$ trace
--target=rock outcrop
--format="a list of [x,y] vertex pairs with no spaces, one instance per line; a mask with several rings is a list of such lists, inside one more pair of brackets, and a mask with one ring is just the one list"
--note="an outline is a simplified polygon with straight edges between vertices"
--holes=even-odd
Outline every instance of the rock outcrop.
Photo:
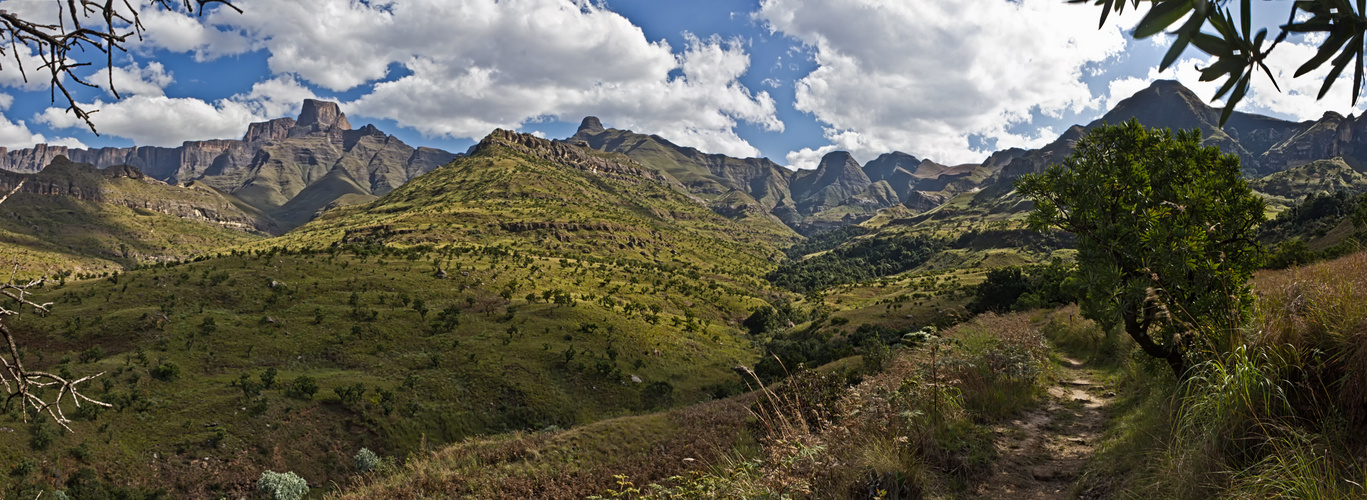
[[838,151],[824,155],[816,170],[802,173],[792,182],[793,197],[797,202],[799,212],[814,213],[840,205],[845,200],[864,192],[872,183],[859,164],[848,152]]

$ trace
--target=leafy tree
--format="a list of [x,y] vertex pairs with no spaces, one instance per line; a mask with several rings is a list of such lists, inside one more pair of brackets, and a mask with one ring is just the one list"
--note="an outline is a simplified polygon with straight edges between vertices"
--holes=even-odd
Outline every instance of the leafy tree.
[[1066,264],[1060,259],[1055,258],[1049,264],[1039,264],[1021,267],[1013,266],[993,269],[989,271],[984,282],[974,287],[974,297],[967,306],[968,311],[976,314],[989,311],[1002,312],[1057,306],[1075,301],[1075,294],[1067,282],[1073,270],[1071,264]]
[[276,368],[272,367],[268,367],[260,376],[260,378],[263,388],[270,389],[275,386],[275,378],[278,372]]
[[292,382],[288,391],[288,395],[297,399],[308,401],[312,399],[319,389],[319,387],[315,379],[306,375],[300,375]]
[[666,407],[672,405],[674,388],[668,381],[657,381],[646,385],[641,394],[642,406],[647,409],[656,409]]
[[[1251,20],[1253,7],[1250,0],[1240,0],[1237,23],[1228,6],[1229,0],[1069,0],[1070,3],[1092,3],[1103,8],[1100,18],[1102,27],[1111,12],[1122,12],[1128,3],[1135,9],[1148,4],[1148,10],[1133,32],[1134,38],[1141,39],[1159,34],[1181,21],[1186,20],[1172,32],[1174,40],[1160,65],[1162,71],[1173,64],[1188,46],[1194,46],[1199,50],[1216,58],[1216,62],[1202,69],[1200,81],[1225,80],[1213,99],[1228,98],[1220,120],[1222,126],[1248,90],[1253,74],[1260,69],[1276,87],[1275,77],[1264,63],[1276,46],[1292,33],[1320,34],[1319,49],[1295,71],[1293,77],[1300,77],[1330,61],[1330,69],[1321,86],[1318,98],[1322,98],[1349,65],[1353,66],[1353,105],[1357,100],[1364,81],[1364,34],[1367,30],[1367,2],[1342,0],[1305,0],[1292,2],[1287,22],[1273,39],[1269,40],[1266,28],[1253,32]],[[1202,31],[1208,26],[1214,33]]]
[[334,388],[334,391],[342,402],[347,405],[354,405],[360,402],[364,395],[366,388],[363,383],[358,382],[350,386],[345,386]]
[[1185,375],[1187,353],[1199,348],[1218,350],[1230,347],[1231,338],[1252,300],[1247,282],[1260,256],[1253,229],[1263,220],[1264,205],[1241,176],[1238,158],[1201,145],[1199,131],[1148,130],[1132,120],[1122,125],[1097,127],[1082,138],[1062,165],[1051,165],[1045,172],[1017,179],[1016,189],[1037,204],[1028,221],[1036,229],[1055,227],[1077,234],[1082,312],[1109,330],[1121,325],[1148,355],[1165,360],[1179,377]]
[[992,269],[987,273],[986,280],[974,289],[974,299],[966,306],[970,312],[979,313],[990,311],[997,312],[1006,312],[1010,310],[1020,296],[1024,294],[1029,290],[1030,282],[1020,266],[1011,266]]

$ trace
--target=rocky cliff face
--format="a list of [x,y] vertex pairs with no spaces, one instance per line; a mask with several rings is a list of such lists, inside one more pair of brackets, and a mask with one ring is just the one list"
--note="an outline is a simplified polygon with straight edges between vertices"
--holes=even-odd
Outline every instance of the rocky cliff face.
[[[433,148],[414,148],[370,125],[355,131],[336,103],[309,99],[305,101],[299,118],[283,118],[251,124],[241,140],[188,141],[176,148],[152,147],[80,149],[43,145],[11,152],[0,147],[0,169],[23,173],[37,173],[60,155],[76,163],[88,163],[100,168],[116,165],[129,165],[151,177],[174,185],[197,181],[220,191],[232,194],[260,211],[280,218],[281,227],[287,229],[306,222],[312,213],[301,216],[298,210],[281,211],[284,205],[315,182],[323,181],[334,169],[345,175],[367,195],[382,196],[416,176],[450,162],[457,155]],[[310,204],[329,202],[329,189],[313,189]],[[349,186],[335,195],[353,194],[349,182],[327,184]]]
[[645,168],[626,158],[622,161],[615,161],[590,155],[581,148],[570,143],[546,140],[534,136],[501,129],[497,129],[475,146],[475,151],[480,151],[486,148],[497,146],[507,147],[519,152],[565,165],[569,167],[627,183],[633,184],[646,180],[670,184],[679,188],[683,187],[676,179]]
[[799,212],[814,213],[840,205],[843,201],[864,192],[872,183],[859,164],[848,152],[836,151],[824,156],[816,169],[810,173],[804,173],[793,181],[792,186],[793,197],[797,202]]

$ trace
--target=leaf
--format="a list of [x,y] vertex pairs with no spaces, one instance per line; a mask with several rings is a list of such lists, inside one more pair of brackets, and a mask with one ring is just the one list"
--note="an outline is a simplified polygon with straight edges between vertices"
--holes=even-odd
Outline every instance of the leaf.
[[1232,113],[1237,103],[1242,100],[1249,86],[1249,80],[1252,73],[1250,72],[1241,77],[1235,86],[1231,95],[1227,101],[1219,122],[1219,126],[1223,127]]
[[1321,66],[1324,62],[1328,60],[1347,42],[1350,37],[1347,33],[1337,30],[1341,27],[1335,26],[1336,30],[1331,33],[1329,37],[1320,47],[1316,55],[1299,67],[1292,77],[1298,77]]
[[1247,34],[1251,32],[1251,10],[1250,0],[1241,0],[1241,21],[1242,33]]
[[1161,32],[1192,10],[1192,0],[1166,0],[1154,5],[1135,29],[1133,36],[1137,39],[1147,38]]
[[1354,54],[1352,47],[1346,49],[1331,63],[1332,67],[1325,79],[1320,91],[1317,96],[1317,99],[1322,99],[1345,68]]
[[1232,50],[1224,39],[1209,34],[1197,32],[1191,39],[1191,43],[1204,52],[1211,55],[1231,54]]
[[1231,55],[1231,56],[1222,57],[1210,66],[1202,70],[1201,74],[1200,81],[1212,81],[1225,74],[1234,74],[1240,71],[1243,67],[1241,60]]
[[1177,38],[1164,57],[1160,64],[1160,71],[1165,70],[1173,64],[1190,43],[1193,36],[1200,34],[1200,26],[1204,23],[1204,19],[1194,14],[1181,28],[1177,29]]

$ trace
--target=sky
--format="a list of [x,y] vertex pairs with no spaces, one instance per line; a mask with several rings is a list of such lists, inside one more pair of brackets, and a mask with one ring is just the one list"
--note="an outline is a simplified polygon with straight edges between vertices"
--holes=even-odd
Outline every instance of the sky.
[[[82,147],[147,145],[176,146],[188,140],[242,137],[249,123],[296,116],[305,97],[338,101],[354,127],[370,123],[412,145],[463,151],[497,127],[555,139],[571,136],[584,116],[598,116],[607,127],[659,135],[681,145],[739,157],[766,157],[791,168],[814,168],[823,154],[843,149],[862,163],[894,150],[946,164],[978,162],[999,149],[1042,147],[1073,124],[1086,124],[1156,79],[1176,79],[1209,100],[1220,82],[1199,82],[1199,69],[1210,61],[1192,49],[1165,73],[1156,71],[1170,38],[1133,39],[1128,33],[1139,20],[1135,13],[1112,17],[1098,29],[1099,7],[1042,0],[234,0],[242,14],[217,6],[200,15],[143,7],[144,36],[115,57],[114,68],[92,67],[80,73],[102,88],[81,88],[76,99],[94,110],[95,135],[57,99],[42,78],[16,72],[15,58],[34,68],[33,55],[20,45],[0,57],[0,146],[14,149],[45,143]],[[1362,113],[1351,105],[1349,80],[1339,83],[1323,101],[1314,99],[1326,69],[1293,79],[1294,68],[1313,54],[1315,40],[1294,36],[1276,50],[1270,62],[1281,90],[1260,76],[1238,110],[1293,120],[1316,120],[1325,112]],[[0,8],[38,18],[55,15],[56,0],[0,0]],[[1288,4],[1257,2],[1256,23],[1274,27],[1287,13]]]

